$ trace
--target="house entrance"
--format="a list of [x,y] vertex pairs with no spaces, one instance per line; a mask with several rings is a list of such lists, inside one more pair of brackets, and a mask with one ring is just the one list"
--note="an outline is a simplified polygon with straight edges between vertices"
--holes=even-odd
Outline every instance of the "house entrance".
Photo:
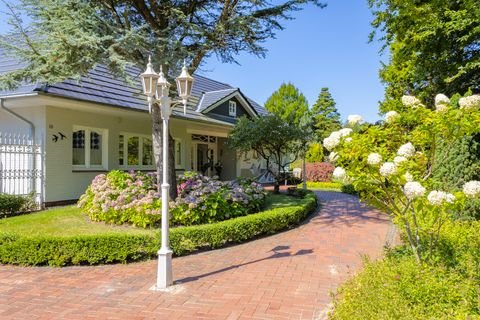
[[214,167],[217,160],[217,137],[205,135],[192,134],[192,166],[193,170],[203,174],[211,177],[216,174],[215,167]]

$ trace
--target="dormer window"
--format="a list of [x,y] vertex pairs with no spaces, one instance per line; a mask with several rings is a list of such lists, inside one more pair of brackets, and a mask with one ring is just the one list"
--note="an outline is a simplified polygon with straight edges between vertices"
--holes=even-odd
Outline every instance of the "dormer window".
[[229,116],[236,117],[236,102],[234,101],[229,101]]

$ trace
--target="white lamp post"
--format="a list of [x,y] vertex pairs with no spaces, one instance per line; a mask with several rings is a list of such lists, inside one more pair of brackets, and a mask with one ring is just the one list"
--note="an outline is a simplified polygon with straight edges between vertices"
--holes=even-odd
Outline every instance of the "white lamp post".
[[141,74],[142,83],[144,94],[148,97],[149,110],[151,113],[152,104],[156,103],[159,105],[163,122],[163,144],[162,148],[163,170],[163,175],[161,187],[162,201],[161,240],[161,247],[158,253],[158,261],[156,289],[164,289],[173,284],[172,271],[172,252],[169,247],[169,196],[168,169],[168,148],[169,134],[168,123],[173,107],[178,104],[183,103],[184,107],[184,113],[186,113],[186,104],[191,94],[193,82],[193,77],[189,75],[185,62],[181,74],[176,80],[178,93],[181,99],[172,101],[169,96],[169,90],[170,86],[161,68],[159,75],[154,70],[149,56],[149,61],[145,72]]

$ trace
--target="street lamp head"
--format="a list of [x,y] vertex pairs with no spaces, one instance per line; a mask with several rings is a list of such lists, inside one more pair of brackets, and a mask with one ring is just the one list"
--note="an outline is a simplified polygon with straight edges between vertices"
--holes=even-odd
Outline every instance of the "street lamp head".
[[157,83],[156,96],[157,100],[158,100],[162,97],[167,97],[169,94],[169,90],[171,85],[167,80],[164,74],[161,65],[160,69],[159,78]]
[[183,99],[184,105],[191,95],[193,82],[194,82],[194,78],[189,74],[186,64],[185,60],[184,63],[181,74],[176,78],[176,81],[178,93],[179,97]]
[[153,68],[153,64],[151,62],[151,58],[149,55],[149,61],[146,68],[145,72],[140,75],[142,82],[143,92],[146,96],[150,98],[154,96],[159,76],[154,70]]

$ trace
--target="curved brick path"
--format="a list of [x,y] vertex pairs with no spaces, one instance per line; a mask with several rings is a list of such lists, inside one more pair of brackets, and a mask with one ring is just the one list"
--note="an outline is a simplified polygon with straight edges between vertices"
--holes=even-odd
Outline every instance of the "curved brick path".
[[323,208],[313,218],[299,228],[238,246],[174,259],[174,277],[178,284],[169,292],[157,292],[148,290],[154,284],[156,267],[155,261],[123,265],[114,265],[94,267],[42,268],[31,268],[0,266],[0,319],[240,319],[324,319],[330,300],[329,293],[361,264],[361,255],[366,254],[373,257],[380,255],[390,227],[387,217],[364,207],[355,197],[333,192],[318,192]]

